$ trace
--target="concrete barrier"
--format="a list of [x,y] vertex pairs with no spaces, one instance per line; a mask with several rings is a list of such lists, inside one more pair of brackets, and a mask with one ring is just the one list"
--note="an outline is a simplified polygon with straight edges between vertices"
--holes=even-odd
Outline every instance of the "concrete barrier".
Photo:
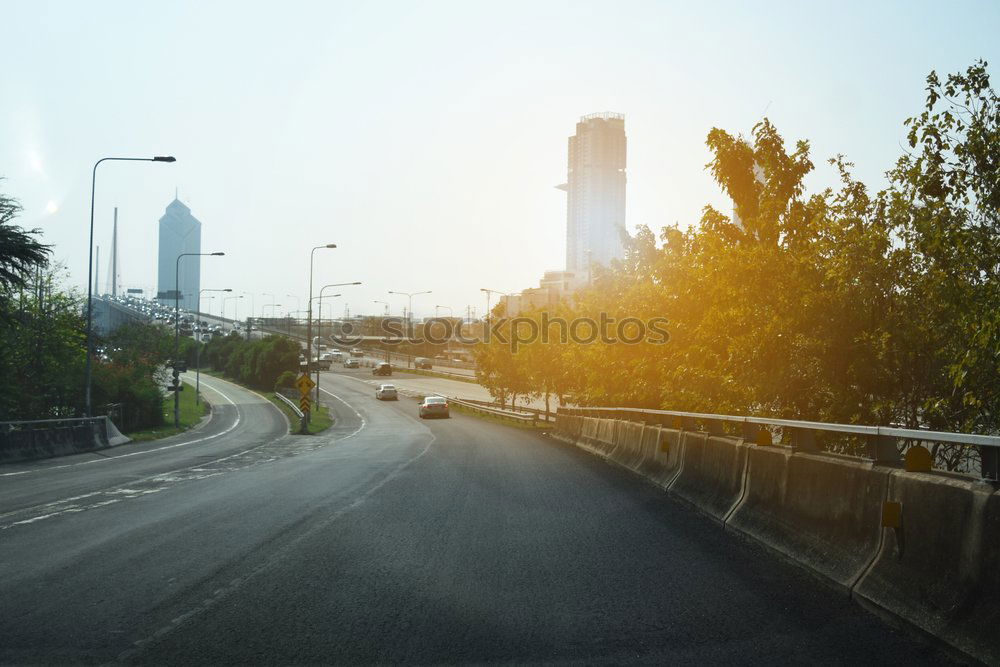
[[711,436],[705,432],[684,431],[682,435],[681,470],[668,487],[671,492],[723,523],[742,496],[746,458],[749,446],[734,438]]
[[643,459],[642,443],[645,424],[620,420],[616,420],[615,431],[615,447],[608,453],[608,458],[622,466],[638,472]]
[[4,430],[0,435],[0,462],[13,462],[46,458],[93,451],[130,442],[129,438],[123,436],[107,416],[92,419],[46,420],[35,422],[9,422],[3,425]]
[[743,497],[726,522],[727,528],[746,534],[778,552],[812,569],[849,591],[875,558],[880,543],[882,503],[887,495],[889,468],[874,468],[870,463],[811,454],[793,453],[787,448],[751,446],[747,450],[746,480]]
[[875,465],[870,461],[745,443],[740,439],[710,435],[703,431],[680,430],[657,424],[573,416],[560,437],[633,470],[724,524],[726,529],[743,534],[831,581],[863,603],[903,620],[988,664],[1000,664],[1000,493],[994,484],[941,473],[911,472]]
[[888,499],[901,505],[898,526],[885,528],[883,542],[876,561],[855,587],[855,596],[891,613],[989,664],[1000,664],[1000,494],[992,486],[980,482],[926,473],[893,471],[890,477]]

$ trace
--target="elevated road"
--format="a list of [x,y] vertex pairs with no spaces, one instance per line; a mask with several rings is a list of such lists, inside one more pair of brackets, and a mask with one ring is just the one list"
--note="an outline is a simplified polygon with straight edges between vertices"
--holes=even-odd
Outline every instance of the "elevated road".
[[[251,393],[209,377],[202,382],[234,402],[207,425],[220,433],[211,440],[125,457],[110,449],[107,463],[55,460],[26,469],[0,465],[0,593],[0,663],[73,662],[207,663],[538,662],[729,662],[743,664],[806,662],[939,664],[946,659],[937,650],[890,627],[813,579],[721,531],[719,527],[631,475],[539,434],[457,414],[450,420],[419,421],[414,401],[379,402],[374,399],[369,370],[325,374],[323,399],[338,416],[337,427],[318,437],[289,437],[277,412]],[[73,510],[46,512],[45,505],[75,503]]]

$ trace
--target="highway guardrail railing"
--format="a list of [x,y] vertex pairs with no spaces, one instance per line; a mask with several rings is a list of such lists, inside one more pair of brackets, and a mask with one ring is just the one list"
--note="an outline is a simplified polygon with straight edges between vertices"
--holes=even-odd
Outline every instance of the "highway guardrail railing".
[[832,423],[760,417],[635,408],[585,407],[559,407],[557,414],[638,421],[689,430],[703,430],[713,435],[735,435],[758,444],[778,444],[774,437],[780,438],[780,444],[799,451],[823,451],[868,459],[878,464],[899,465],[904,451],[927,442],[936,450],[940,445],[963,447],[966,456],[953,460],[949,470],[970,473],[977,462],[983,480],[1000,481],[1000,435],[958,433],[899,427]]

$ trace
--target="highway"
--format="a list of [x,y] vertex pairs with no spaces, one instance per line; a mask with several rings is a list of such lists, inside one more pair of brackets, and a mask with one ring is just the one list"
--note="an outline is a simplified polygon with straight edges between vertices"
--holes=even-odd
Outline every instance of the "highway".
[[450,420],[419,421],[414,400],[375,401],[370,369],[322,374],[323,398],[337,416],[336,426],[318,437],[289,436],[282,415],[258,395],[212,377],[201,377],[207,394],[219,408],[202,428],[165,441],[0,468],[0,663],[321,663],[644,662],[771,664],[779,662],[940,664],[948,659],[930,645],[890,626],[806,574],[721,530],[717,525],[629,473],[544,435],[455,413]]

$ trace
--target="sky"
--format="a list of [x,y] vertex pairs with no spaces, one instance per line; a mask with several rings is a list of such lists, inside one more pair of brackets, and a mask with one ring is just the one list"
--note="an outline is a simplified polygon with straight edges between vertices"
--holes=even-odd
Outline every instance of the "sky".
[[[113,211],[118,206],[122,285],[155,291],[158,220],[176,193],[202,222],[202,250],[227,253],[202,261],[202,286],[244,293],[239,316],[274,300],[281,311],[305,309],[311,247],[336,242],[338,249],[315,251],[314,285],[360,281],[331,304],[335,313],[378,314],[386,300],[397,315],[407,300],[387,291],[433,292],[413,299],[415,316],[486,310],[485,288],[512,292],[535,286],[544,271],[565,267],[566,194],[553,187],[566,180],[567,139],[580,116],[603,110],[624,113],[628,140],[627,226],[695,225],[708,203],[728,212],[731,207],[704,167],[710,158],[704,139],[713,126],[744,135],[766,114],[789,143],[807,138],[817,167],[806,183],[812,192],[836,183],[826,159],[844,153],[862,180],[877,189],[904,146],[903,120],[922,110],[926,75],[962,71],[977,58],[1000,61],[1000,2],[698,2],[482,1],[148,2],[0,0],[6,30],[0,48],[0,187],[25,207],[18,224],[42,230],[73,286],[86,286],[91,168],[101,156],[176,155],[176,164],[110,162],[98,170],[95,204],[95,243],[101,247],[100,287],[107,282]],[[218,313],[218,299],[204,307]]]

